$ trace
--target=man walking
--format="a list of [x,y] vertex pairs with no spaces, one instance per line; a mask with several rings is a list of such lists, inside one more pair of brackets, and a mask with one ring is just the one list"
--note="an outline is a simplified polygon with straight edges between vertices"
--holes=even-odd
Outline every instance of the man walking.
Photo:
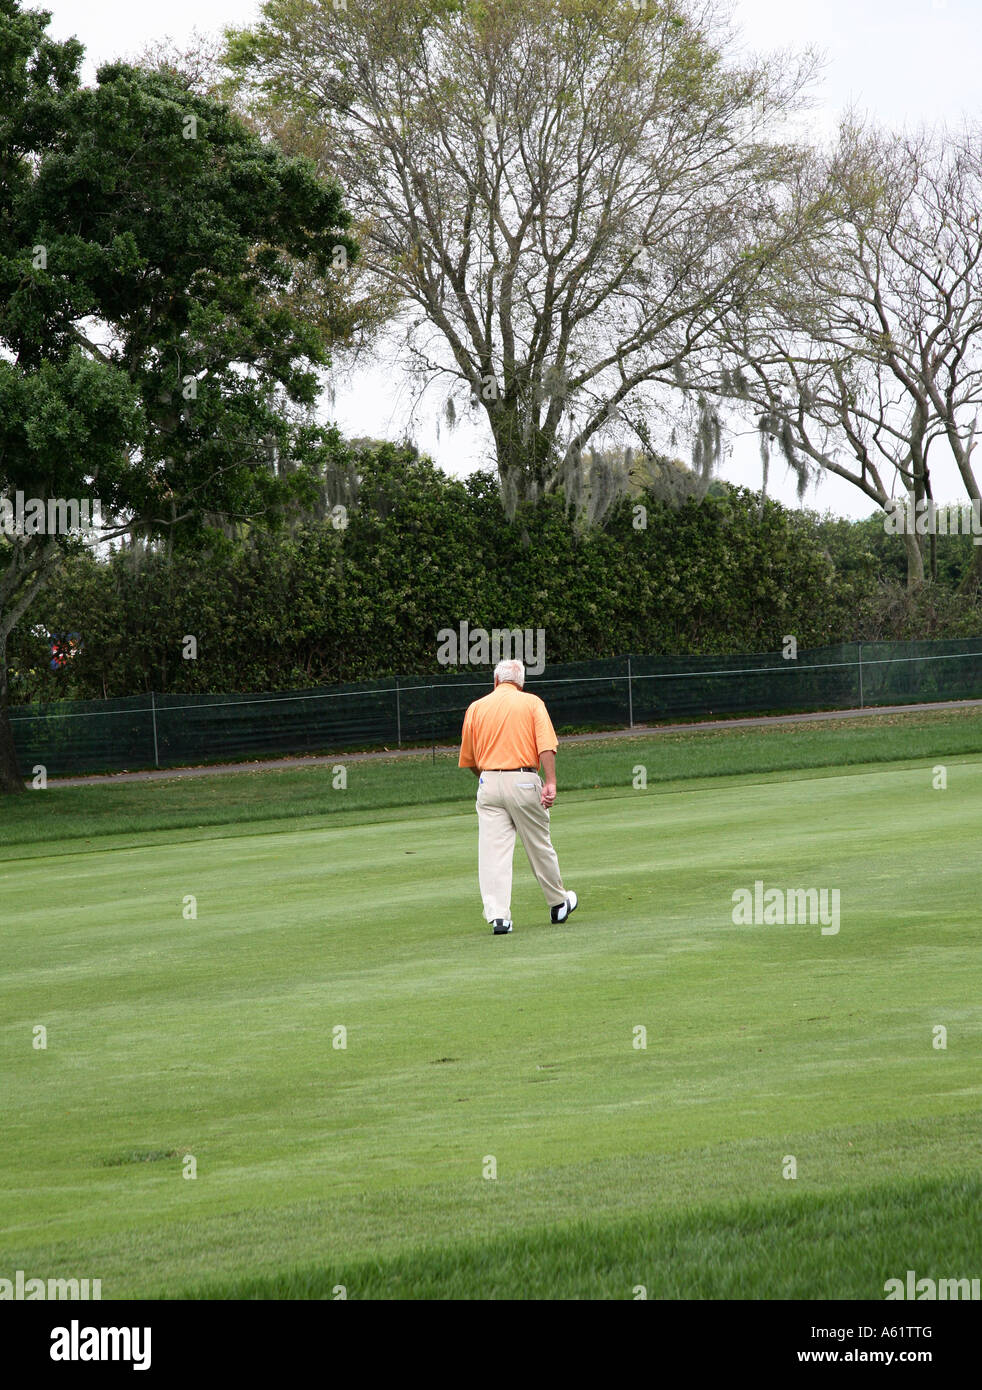
[[[520,836],[533,871],[549,905],[553,924],[565,922],[578,903],[576,894],[563,888],[557,856],[550,839],[549,810],[556,798],[556,756],[558,740],[542,699],[524,691],[525,667],[519,660],[504,660],[495,667],[493,692],[469,705],[463,722],[459,766],[470,768],[479,779],[476,805],[479,824],[479,880],[485,916],[496,935],[512,932],[511,907],[512,868],[516,833]],[[538,776],[540,761],[546,779],[543,785]]]

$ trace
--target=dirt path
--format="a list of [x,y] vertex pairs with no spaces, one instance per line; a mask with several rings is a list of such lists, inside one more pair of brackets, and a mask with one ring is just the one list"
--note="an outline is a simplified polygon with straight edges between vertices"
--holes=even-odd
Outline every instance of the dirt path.
[[[445,754],[456,752],[458,745],[438,745],[434,748],[415,748],[355,753],[341,752],[324,756],[308,756],[146,771],[90,775],[70,778],[52,778],[48,785],[67,787],[120,781],[137,782],[324,766],[360,761],[432,756],[434,752]],[[657,736],[674,733],[818,722],[917,712],[938,712],[982,706],[982,700],[959,701],[814,712],[776,716],[764,716],[656,726],[637,725],[633,728],[574,735],[562,738],[561,744]]]

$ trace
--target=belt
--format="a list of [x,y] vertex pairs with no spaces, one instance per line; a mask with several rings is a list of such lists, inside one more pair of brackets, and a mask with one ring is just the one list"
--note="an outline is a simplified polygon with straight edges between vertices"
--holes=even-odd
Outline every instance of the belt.
[[537,773],[539,768],[535,767],[530,767],[525,766],[517,768],[497,769],[486,768],[482,770],[487,772],[491,771],[496,772],[514,772]]

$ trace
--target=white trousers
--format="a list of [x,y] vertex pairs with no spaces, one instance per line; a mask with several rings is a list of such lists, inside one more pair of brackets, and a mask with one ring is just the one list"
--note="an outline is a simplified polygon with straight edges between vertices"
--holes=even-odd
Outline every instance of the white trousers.
[[479,825],[479,879],[485,917],[489,923],[497,918],[510,919],[513,862],[516,834],[520,837],[531,867],[550,907],[566,902],[557,856],[551,841],[549,812],[540,802],[542,783],[536,773],[486,771],[481,774],[476,803]]

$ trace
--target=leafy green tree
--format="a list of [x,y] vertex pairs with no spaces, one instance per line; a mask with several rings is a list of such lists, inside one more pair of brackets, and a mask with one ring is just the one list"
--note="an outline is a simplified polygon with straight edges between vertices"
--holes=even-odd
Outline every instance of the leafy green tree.
[[[165,534],[172,549],[196,545],[210,526],[273,524],[291,498],[313,496],[336,436],[312,422],[320,369],[329,361],[330,325],[309,322],[290,307],[286,296],[297,265],[328,275],[357,257],[338,186],[318,176],[312,164],[256,137],[226,106],[194,91],[180,75],[114,63],[102,66],[92,89],[79,84],[80,43],[55,43],[46,33],[51,15],[0,0],[0,498],[8,498],[0,535],[0,789],[22,789],[8,715],[7,640],[69,551],[127,534],[148,538]],[[17,494],[40,502],[45,525],[16,515]],[[87,533],[59,502],[90,503],[93,525]]]

